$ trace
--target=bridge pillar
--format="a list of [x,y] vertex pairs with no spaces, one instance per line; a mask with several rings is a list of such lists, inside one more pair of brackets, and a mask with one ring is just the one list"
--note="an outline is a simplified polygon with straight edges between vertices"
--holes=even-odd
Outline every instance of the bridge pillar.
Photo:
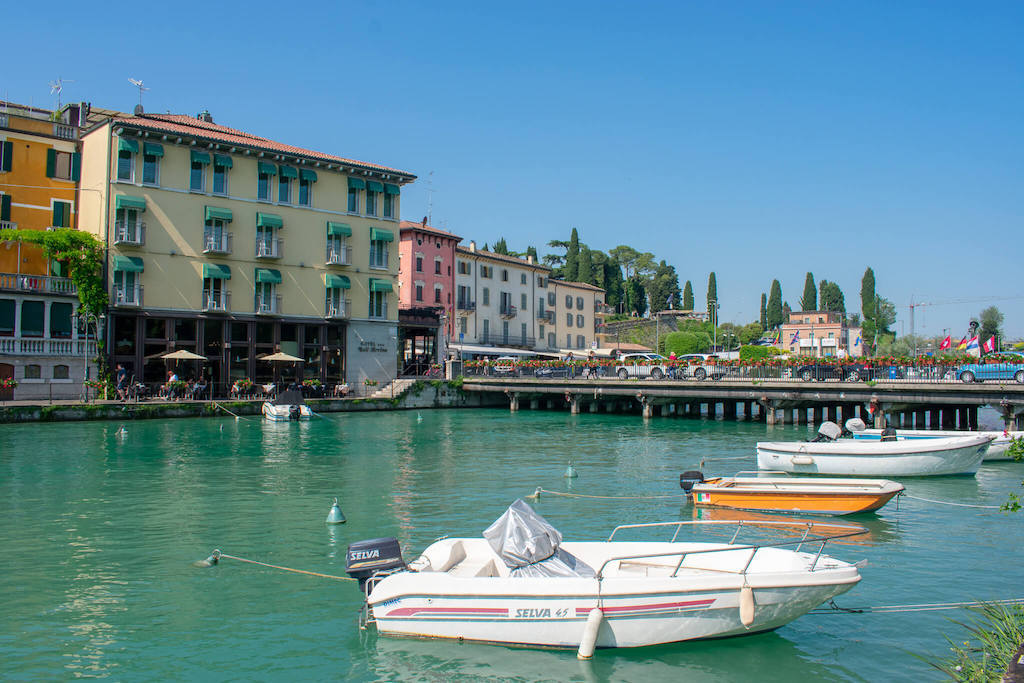
[[956,415],[956,409],[947,406],[942,408],[941,413],[941,424],[943,429],[950,430],[955,429]]
[[773,426],[776,424],[776,413],[775,402],[771,400],[764,400],[760,402],[761,412],[765,419],[767,426]]
[[566,399],[569,405],[570,409],[570,414],[574,415],[579,414],[580,400],[578,394],[567,394]]
[[973,431],[976,431],[978,428],[978,407],[974,406],[968,407],[968,428]]
[[554,403],[552,399],[546,399],[545,401],[545,405],[546,409],[550,410],[554,408]]
[[751,421],[753,418],[752,410],[753,410],[753,401],[743,401],[743,419],[746,421]]
[[668,404],[662,404],[660,407],[660,411],[661,417],[669,417],[671,410],[671,406]]
[[928,428],[934,430],[940,429],[941,425],[941,414],[939,408],[932,408],[929,412],[929,423]]
[[813,420],[815,425],[820,425],[823,420],[823,409],[821,405],[817,405],[813,407]]
[[808,412],[806,407],[800,407],[796,409],[796,418],[795,423],[799,425],[805,425],[807,422],[807,412]]
[[919,429],[921,430],[926,429],[926,411],[922,409],[915,412],[914,427],[915,429]]
[[589,412],[592,413],[597,413],[599,409],[599,403],[595,401],[596,402],[591,402],[588,407]]
[[723,405],[723,417],[726,419],[735,421],[737,418],[737,401],[726,401]]
[[529,406],[530,410],[538,410],[539,408],[539,400],[537,399],[532,399],[530,400],[530,404]]
[[837,408],[834,404],[830,404],[825,407],[826,420],[833,422],[837,422]]
[[518,394],[514,393],[510,393],[510,412],[517,412],[519,409],[519,399]]
[[789,425],[793,424],[793,410],[790,406],[782,409],[782,418],[783,424]]
[[1022,411],[1024,411],[1024,406],[1016,406],[1004,400],[999,405],[999,409],[1002,414],[1006,431],[1017,431],[1024,427],[1022,423]]
[[965,430],[969,429],[968,411],[968,407],[960,407],[958,410],[958,422],[957,429],[961,430]]

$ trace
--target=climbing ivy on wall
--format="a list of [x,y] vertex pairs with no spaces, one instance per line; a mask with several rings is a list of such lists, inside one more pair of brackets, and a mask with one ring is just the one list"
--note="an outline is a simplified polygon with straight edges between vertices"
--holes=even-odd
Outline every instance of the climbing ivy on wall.
[[44,257],[65,264],[68,269],[68,277],[76,284],[79,300],[83,309],[91,314],[98,315],[106,310],[108,300],[102,277],[104,252],[102,243],[91,234],[68,228],[63,228],[49,231],[5,229],[0,231],[0,241],[13,241],[37,245],[42,248]]

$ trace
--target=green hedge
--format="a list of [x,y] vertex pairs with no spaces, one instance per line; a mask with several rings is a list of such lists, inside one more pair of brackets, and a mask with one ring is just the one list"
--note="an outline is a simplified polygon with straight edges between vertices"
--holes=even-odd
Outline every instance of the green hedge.
[[782,350],[774,347],[755,345],[747,345],[740,348],[739,356],[740,360],[748,360],[753,361],[764,360],[784,353]]
[[711,346],[711,338],[705,332],[681,331],[667,334],[664,339],[664,350],[665,354],[669,354],[674,353],[678,355],[706,352]]

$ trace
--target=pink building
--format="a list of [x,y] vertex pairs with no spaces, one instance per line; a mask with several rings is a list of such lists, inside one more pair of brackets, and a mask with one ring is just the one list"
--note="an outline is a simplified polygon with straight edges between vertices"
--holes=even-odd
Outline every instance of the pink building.
[[455,249],[461,238],[449,232],[420,223],[401,221],[400,226],[399,261],[399,309],[430,308],[441,308],[447,317],[448,335],[452,335],[454,320],[454,277]]

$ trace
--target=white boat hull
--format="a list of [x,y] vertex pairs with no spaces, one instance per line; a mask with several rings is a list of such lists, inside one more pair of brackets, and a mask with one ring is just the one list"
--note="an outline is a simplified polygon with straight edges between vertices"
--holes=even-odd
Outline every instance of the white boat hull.
[[270,421],[281,422],[285,422],[297,419],[300,420],[310,420],[312,417],[312,412],[308,406],[304,405],[297,406],[299,410],[296,418],[292,416],[292,405],[275,405],[265,401],[262,407],[262,412],[265,418]]
[[[590,610],[600,607],[604,616],[596,640],[596,647],[636,647],[696,639],[740,635],[778,628],[853,587],[861,579],[854,566],[823,556],[812,572],[815,554],[762,548],[753,561],[745,579],[753,596],[753,619],[746,627],[741,619],[741,600],[744,578],[739,572],[751,553],[739,549],[713,555],[733,566],[706,572],[695,565],[712,563],[711,555],[689,555],[677,577],[670,576],[679,555],[656,567],[643,562],[623,563],[623,569],[602,579],[571,577],[461,577],[442,572],[404,572],[388,577],[374,587],[368,600],[378,631],[385,634],[469,640],[509,644],[573,648],[580,645]],[[662,547],[678,553],[686,543],[641,544]],[[563,547],[572,552],[585,545],[619,545],[566,543]],[[692,568],[689,557],[696,558]]]
[[[1009,432],[992,430],[980,431],[930,430],[904,429],[897,429],[897,435],[908,439],[925,438],[962,437],[967,436],[985,435],[994,437],[985,456],[984,461],[1008,461],[1012,460],[1008,452],[1011,439],[1024,437],[1024,432],[1019,431]],[[877,429],[867,429],[853,435],[855,439],[876,440],[880,438],[881,430]]]
[[757,442],[758,469],[807,474],[821,474],[847,476],[895,477],[955,475],[973,475],[980,466],[992,439],[989,435],[968,437],[900,440],[890,442],[844,439],[833,442]]

